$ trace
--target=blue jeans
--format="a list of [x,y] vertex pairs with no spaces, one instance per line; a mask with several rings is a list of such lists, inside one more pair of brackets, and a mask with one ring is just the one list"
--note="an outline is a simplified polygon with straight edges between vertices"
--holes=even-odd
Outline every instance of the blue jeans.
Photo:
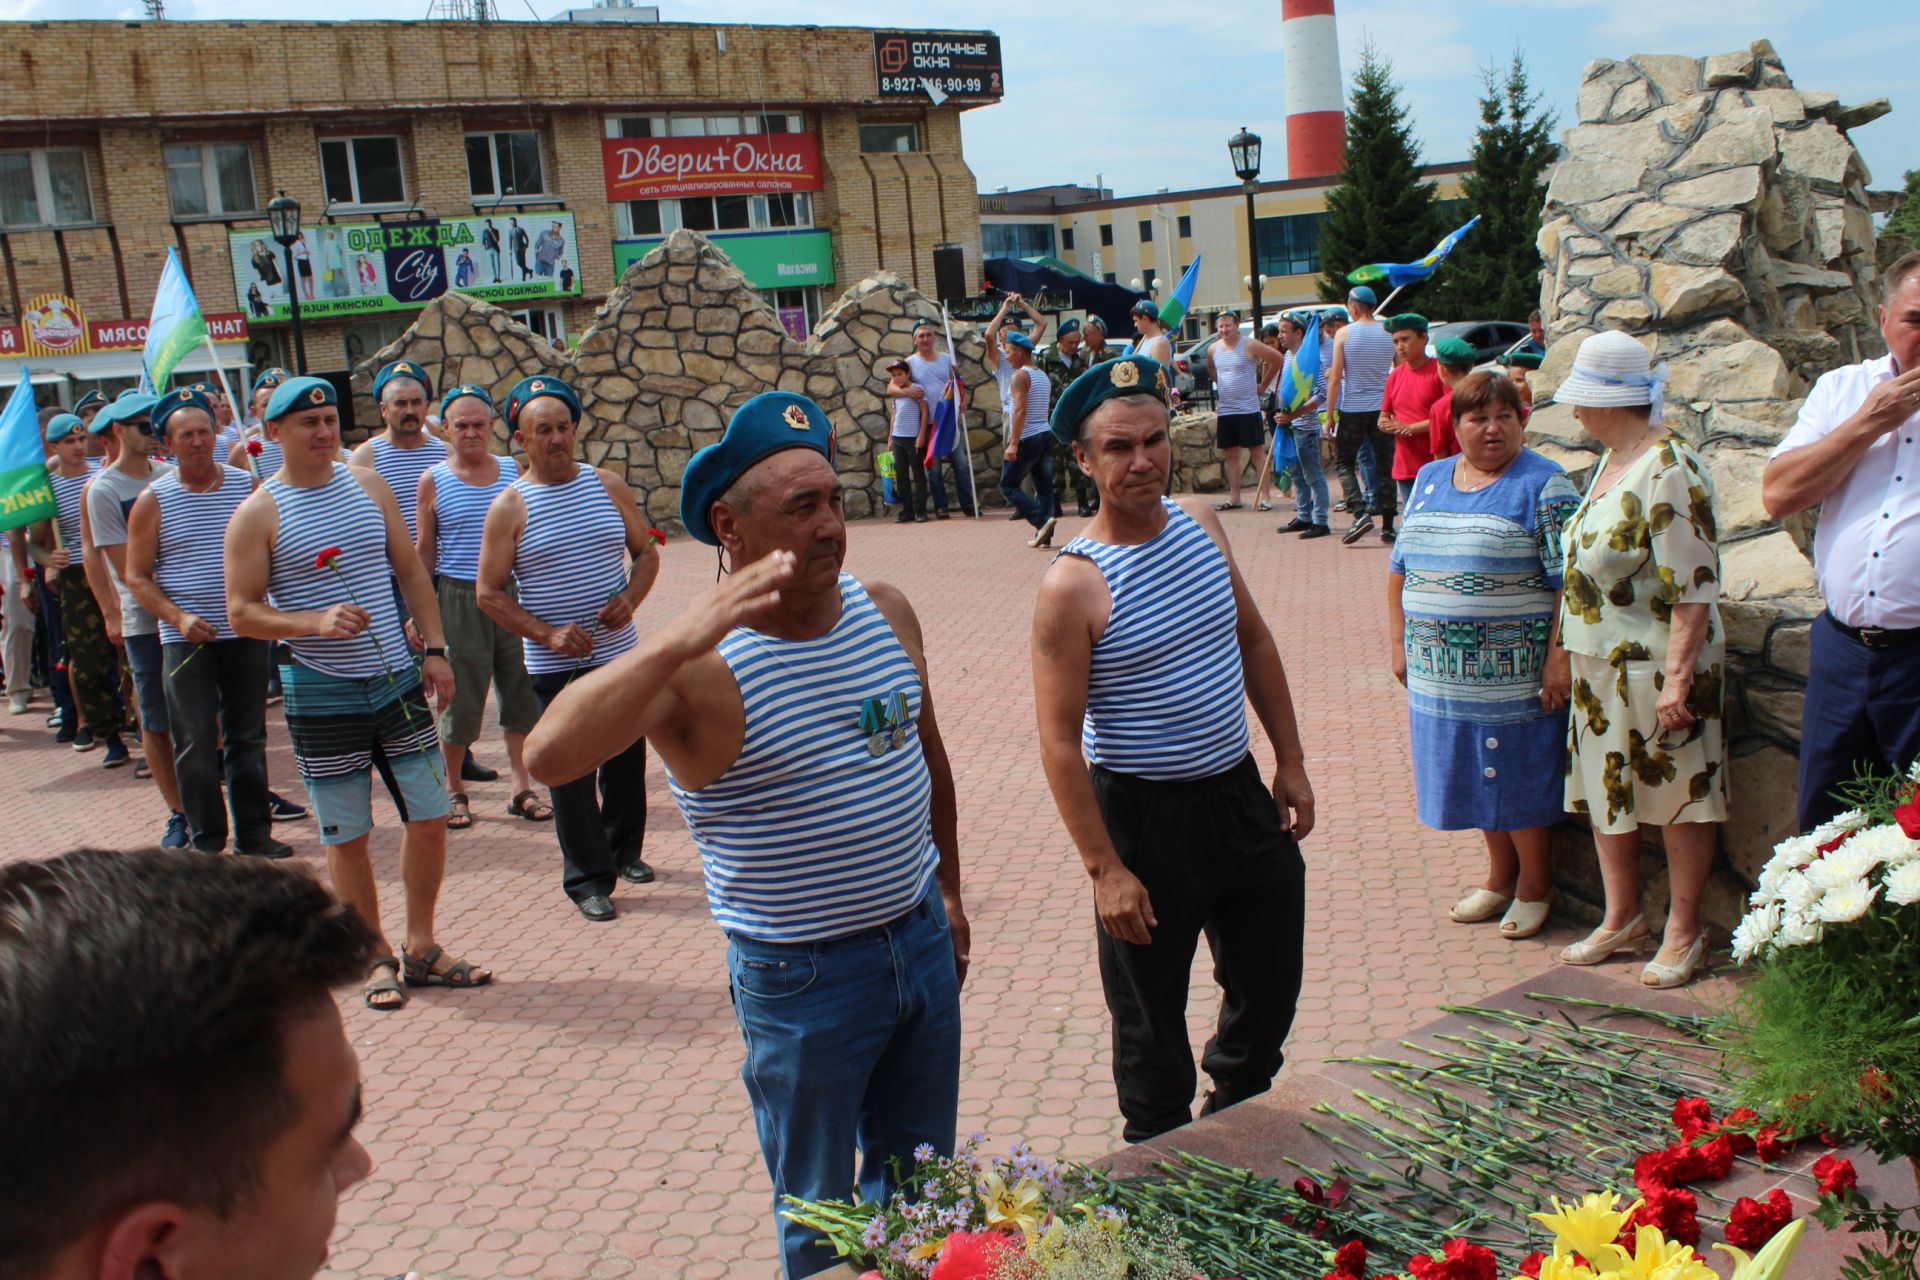
[[[950,1155],[956,1128],[960,1034],[958,983],[947,919],[937,886],[917,906],[888,924],[825,942],[781,944],[729,934],[728,964],[733,1004],[747,1052],[742,1071],[773,1188],[776,1216],[789,1195],[805,1199],[845,1198],[854,1187],[854,1156],[859,1155],[858,1188],[868,1200],[882,1200],[897,1189],[887,1162],[896,1158],[909,1173],[914,1149],[924,1143]],[[837,1262],[813,1229],[776,1217],[784,1275],[790,1280],[828,1269]]]
[[943,472],[950,470],[953,474],[953,483],[959,507],[968,516],[975,515],[974,496],[966,474],[962,472],[961,446],[957,446],[953,451],[926,468],[925,475],[934,511],[945,511],[949,509],[948,491]]
[[1328,525],[1331,511],[1329,489],[1321,459],[1322,428],[1309,420],[1309,425],[1289,427],[1295,442],[1297,454],[1295,490],[1298,497],[1298,518],[1310,524]]
[[[1003,464],[999,481],[1000,491],[1025,520],[1037,528],[1053,515],[1052,451],[1054,438],[1050,432],[1026,437],[1021,440],[1014,460]],[[1035,495],[1029,495],[1020,486],[1030,474],[1033,480]]]

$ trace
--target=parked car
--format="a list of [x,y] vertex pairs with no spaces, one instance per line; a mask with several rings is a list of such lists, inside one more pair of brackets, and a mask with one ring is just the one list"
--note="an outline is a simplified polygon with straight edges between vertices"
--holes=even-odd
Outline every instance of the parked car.
[[1460,338],[1475,349],[1477,363],[1484,364],[1492,362],[1516,344],[1530,336],[1528,326],[1523,323],[1499,321],[1447,322],[1433,324],[1429,332],[1429,345],[1449,337]]

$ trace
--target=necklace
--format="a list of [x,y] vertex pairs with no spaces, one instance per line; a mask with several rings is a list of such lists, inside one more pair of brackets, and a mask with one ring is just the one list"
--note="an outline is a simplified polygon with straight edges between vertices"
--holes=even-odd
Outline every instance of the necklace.
[[1462,455],[1459,464],[1476,475],[1482,477],[1477,483],[1469,484],[1461,483],[1458,466],[1454,478],[1455,488],[1460,491],[1470,493],[1483,490],[1498,480],[1511,465],[1511,461],[1505,466],[1494,472],[1486,472],[1471,463]]

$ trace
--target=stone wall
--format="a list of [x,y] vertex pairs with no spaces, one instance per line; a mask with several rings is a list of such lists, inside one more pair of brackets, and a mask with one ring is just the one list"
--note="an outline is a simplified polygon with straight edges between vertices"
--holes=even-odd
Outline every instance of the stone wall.
[[[718,440],[732,411],[755,394],[778,388],[814,398],[834,422],[849,516],[876,514],[882,493],[874,458],[889,438],[885,362],[910,350],[912,326],[918,318],[940,319],[938,305],[888,272],[870,277],[843,295],[805,343],[792,340],[759,293],[716,246],[696,233],[682,230],[628,269],[573,351],[560,352],[493,306],[451,293],[425,308],[413,326],[354,373],[355,419],[364,424],[379,423],[370,390],[372,371],[389,361],[406,357],[431,372],[438,388],[468,381],[488,388],[498,403],[521,377],[545,373],[570,381],[585,411],[580,436],[585,460],[624,473],[654,524],[677,528],[681,477],[693,451]],[[992,493],[999,467],[987,457],[1000,436],[999,400],[983,362],[984,345],[972,326],[954,326],[961,375],[973,392],[969,420],[976,489]],[[505,425],[500,423],[497,444],[506,447]]]
[[[1888,111],[1885,100],[1846,108],[1830,93],[1795,90],[1771,45],[1762,40],[1745,51],[1705,58],[1643,55],[1588,64],[1578,98],[1579,123],[1564,134],[1565,152],[1550,181],[1538,243],[1545,263],[1541,295],[1551,346],[1533,385],[1547,394],[1565,377],[1581,340],[1602,328],[1630,331],[1672,367],[1665,408],[1668,422],[1697,446],[1713,474],[1721,540],[1724,621],[1729,655],[1732,813],[1707,901],[1710,921],[1729,928],[1773,843],[1794,830],[1795,772],[1811,619],[1822,609],[1808,558],[1812,519],[1770,522],[1760,502],[1760,480],[1768,453],[1791,425],[1812,380],[1829,369],[1885,352],[1874,319],[1878,271],[1865,166],[1845,131]],[[1531,419],[1531,440],[1584,483],[1598,454],[1566,406],[1547,406]],[[1556,872],[1578,908],[1602,901],[1586,830],[1567,828],[1556,841]],[[1647,858],[1648,916],[1665,916],[1664,859]]]

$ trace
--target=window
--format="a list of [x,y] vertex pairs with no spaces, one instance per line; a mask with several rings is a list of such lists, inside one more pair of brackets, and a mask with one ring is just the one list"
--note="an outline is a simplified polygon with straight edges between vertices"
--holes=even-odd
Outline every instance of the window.
[[234,143],[174,144],[163,147],[172,211],[175,218],[257,212],[259,207],[254,181],[250,146],[243,142]]
[[1074,252],[1075,245],[1073,228],[1062,228],[1061,235],[1061,242],[1062,250],[1066,252]]
[[1012,257],[1019,258],[1049,256],[1053,253],[1053,226],[1043,223],[982,223],[982,250],[985,257]]
[[761,290],[761,294],[775,311],[782,325],[793,340],[804,343],[820,315],[819,290],[815,287]]
[[1142,244],[1151,243],[1153,239],[1153,225],[1151,219],[1143,219],[1138,221],[1139,239]]
[[609,117],[606,122],[607,136],[615,138],[639,138],[681,136],[704,136],[746,133],[792,133],[804,131],[804,118],[800,112],[766,113],[743,116],[712,116],[662,115]]
[[1105,247],[1114,245],[1112,224],[1101,224],[1099,229],[1101,246]]
[[473,196],[503,199],[545,194],[538,133],[534,130],[472,134],[466,136],[466,147],[470,191]]
[[1326,215],[1321,213],[1259,218],[1255,223],[1257,271],[1268,276],[1315,274],[1319,273],[1318,238]]
[[870,153],[881,152],[906,153],[920,150],[918,131],[918,126],[910,123],[886,123],[882,124],[861,124],[858,128],[860,151]]
[[406,198],[398,136],[325,138],[320,143],[325,193],[329,204],[356,206],[405,204]]
[[1190,238],[1192,234],[1191,215],[1178,215],[1177,220],[1177,234],[1179,238]]
[[85,152],[77,148],[0,152],[0,226],[27,227],[85,224],[95,221]]
[[1103,274],[1103,282],[1110,285],[1117,283],[1117,274],[1112,272],[1107,272]]
[[343,338],[349,364],[359,364],[399,338],[411,324],[410,317],[378,317],[345,322],[342,326]]
[[567,344],[563,314],[559,307],[543,307],[508,313],[510,318],[522,324],[533,333],[544,338],[556,347],[564,349]]
[[755,197],[755,205],[765,209],[764,215],[756,217],[756,224],[779,228],[811,226],[810,196],[803,192],[797,192]]
[[1143,269],[1142,277],[1143,287],[1147,292],[1151,293],[1157,283],[1157,272],[1155,268],[1147,267]]
[[679,227],[707,232],[812,227],[810,192],[755,196],[690,197],[675,199],[624,202],[617,217],[617,232],[623,236],[644,237],[661,236]]

